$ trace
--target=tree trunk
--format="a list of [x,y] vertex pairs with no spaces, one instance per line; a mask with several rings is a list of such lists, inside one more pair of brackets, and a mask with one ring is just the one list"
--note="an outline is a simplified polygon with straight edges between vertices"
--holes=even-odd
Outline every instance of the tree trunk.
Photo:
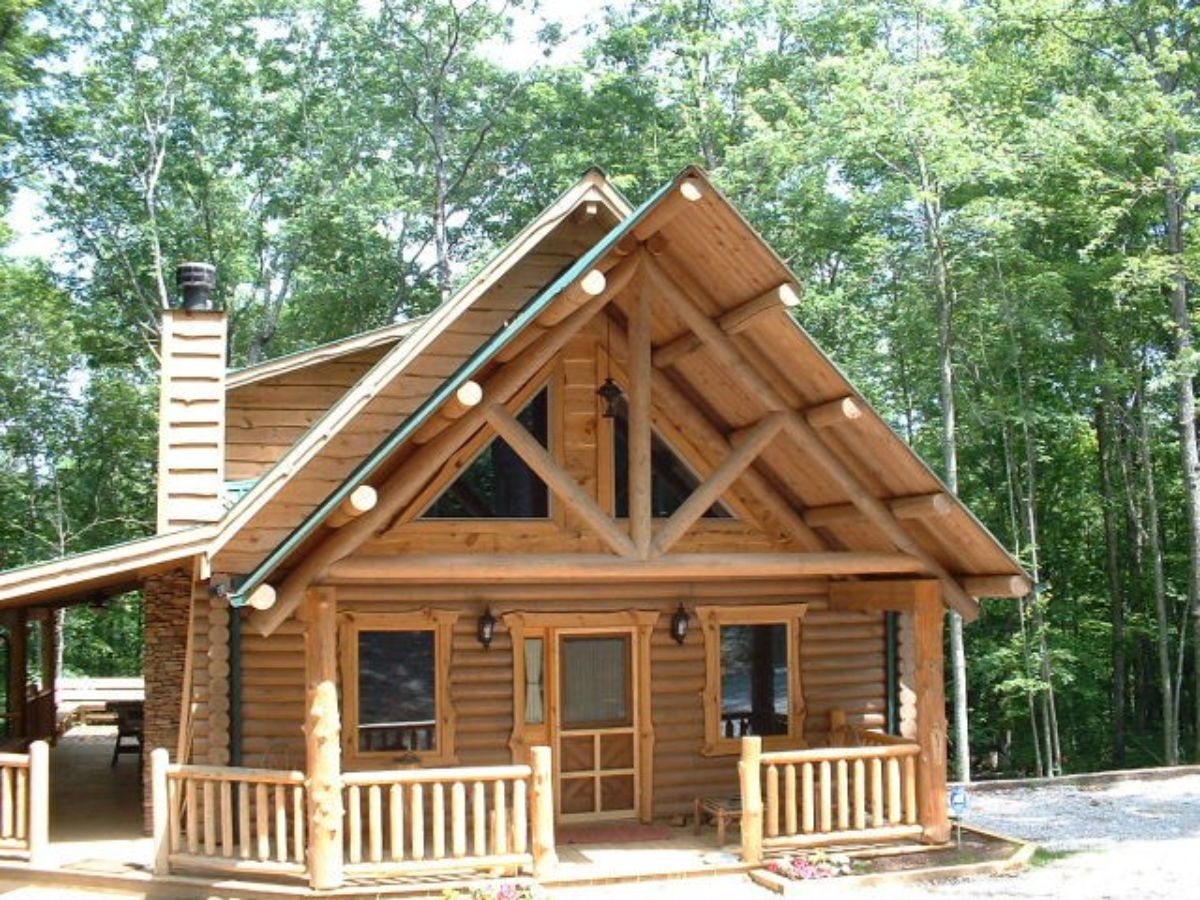
[[[1021,534],[1018,510],[1016,465],[1012,448],[1012,440],[1008,425],[1005,422],[1002,426],[1002,440],[1006,470],[1010,518],[1010,526],[1015,553],[1020,556]],[[1018,599],[1018,610],[1025,678],[1030,681],[1035,677],[1028,628],[1027,596]],[[1032,743],[1035,757],[1036,772],[1040,775],[1045,772],[1039,732],[1036,698],[1033,690],[1027,690],[1026,694],[1029,710]]]
[[1096,432],[1106,550],[1106,569],[1110,598],[1110,614],[1112,629],[1112,707],[1113,727],[1112,761],[1115,767],[1123,767],[1126,757],[1126,671],[1125,600],[1121,576],[1115,510],[1116,502],[1111,474],[1112,449],[1108,411],[1111,407],[1108,388],[1102,388],[1096,404],[1094,425]]
[[1138,444],[1140,467],[1144,478],[1148,539],[1152,569],[1155,606],[1158,664],[1163,723],[1164,759],[1167,765],[1175,765],[1179,763],[1178,710],[1173,695],[1169,626],[1166,595],[1164,566],[1158,516],[1157,500],[1152,457],[1150,450],[1150,433],[1148,420],[1145,413],[1142,385],[1139,384],[1136,400],[1139,421]]
[[[1196,742],[1194,758],[1200,762],[1200,458],[1197,443],[1195,391],[1192,376],[1185,371],[1177,381],[1182,462],[1188,504],[1189,542],[1189,566],[1188,599],[1192,617],[1194,673],[1194,726]],[[1166,200],[1168,253],[1174,264],[1170,297],[1176,335],[1176,359],[1189,367],[1194,344],[1189,305],[1189,288],[1184,270],[1184,240],[1185,192],[1178,184],[1175,154],[1178,150],[1176,137],[1171,135],[1167,156],[1168,183]]]
[[[942,411],[942,445],[945,483],[952,494],[958,494],[957,433],[952,350],[953,346],[953,312],[954,300],[940,228],[940,207],[938,199],[938,186],[931,181],[923,157],[917,156],[921,177],[922,203],[926,245],[933,283],[937,297],[939,388]],[[949,614],[950,653],[953,678],[953,720],[955,777],[962,782],[970,782],[970,751],[965,650],[962,616],[952,609]]]
[[1053,669],[1050,657],[1044,616],[1042,610],[1039,536],[1036,507],[1037,489],[1036,445],[1029,421],[1029,412],[1022,369],[1018,362],[1016,369],[1019,409],[1022,416],[1021,425],[1025,449],[1026,474],[1024,503],[1027,537],[1030,556],[1030,573],[1035,584],[1032,617],[1039,648],[1039,667],[1043,685],[1041,695],[1047,775],[1051,777],[1061,773],[1061,747],[1053,682]]

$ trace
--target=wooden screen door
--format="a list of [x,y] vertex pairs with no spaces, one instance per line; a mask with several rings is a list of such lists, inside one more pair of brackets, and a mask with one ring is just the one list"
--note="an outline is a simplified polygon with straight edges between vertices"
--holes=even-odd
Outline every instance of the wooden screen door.
[[637,673],[633,647],[634,630],[614,631],[558,631],[554,685],[558,694],[553,724],[557,769],[557,808],[562,819],[622,817],[637,814],[639,793],[637,708],[636,697]]

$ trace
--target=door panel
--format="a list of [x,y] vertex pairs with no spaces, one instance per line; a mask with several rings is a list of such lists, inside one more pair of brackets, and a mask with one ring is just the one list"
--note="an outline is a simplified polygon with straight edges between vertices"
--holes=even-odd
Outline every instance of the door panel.
[[556,686],[559,696],[557,720],[554,724],[559,792],[558,808],[563,819],[627,816],[635,812],[637,801],[637,737],[634,695],[635,677],[631,633],[563,633],[558,634]]

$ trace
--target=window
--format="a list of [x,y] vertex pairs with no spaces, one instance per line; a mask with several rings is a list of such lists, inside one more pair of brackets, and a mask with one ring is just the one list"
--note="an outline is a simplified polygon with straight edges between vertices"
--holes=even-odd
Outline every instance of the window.
[[449,669],[450,637],[456,613],[430,611],[397,615],[344,616],[342,635],[344,710],[344,748],[347,756],[444,761],[453,755],[453,718],[445,676]]
[[803,747],[804,706],[799,669],[800,625],[807,607],[803,603],[766,606],[699,607],[696,612],[704,634],[706,663],[705,716],[705,752],[710,754],[737,753],[743,736],[760,735],[766,747]]
[[[699,485],[700,480],[679,458],[672,448],[655,433],[652,437],[651,450],[651,493],[652,515],[656,518],[667,518],[675,512]],[[628,500],[628,424],[625,405],[621,404],[613,423],[614,483],[615,516],[619,518],[627,518],[629,513]],[[732,513],[721,503],[717,501],[704,514],[704,518],[730,518]]]
[[525,691],[524,720],[526,725],[541,725],[545,723],[545,640],[541,637],[532,637],[524,639],[525,683]]
[[[509,518],[514,519],[547,518],[550,499],[547,486],[504,440],[498,437],[488,444],[470,464],[425,511],[423,518],[475,519],[480,518]],[[549,447],[548,406],[548,391],[543,388],[516,417],[544,447]]]
[[720,626],[721,676],[721,729],[723,737],[739,737],[749,735],[769,736],[787,734],[789,705],[788,688],[788,629],[785,623]]

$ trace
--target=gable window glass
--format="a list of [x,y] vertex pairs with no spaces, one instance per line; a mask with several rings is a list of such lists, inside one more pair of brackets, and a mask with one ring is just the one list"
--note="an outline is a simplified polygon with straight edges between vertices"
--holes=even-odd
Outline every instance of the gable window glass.
[[[677,510],[699,485],[699,480],[679,458],[669,445],[656,434],[652,432],[651,449],[651,498],[652,516],[656,518],[668,518]],[[614,508],[616,518],[627,518],[629,513],[628,496],[628,423],[626,409],[622,403],[619,407],[613,422]],[[703,518],[732,518],[729,510],[721,503],[717,501],[704,513]]]
[[[547,486],[502,438],[497,437],[490,442],[424,513],[423,518],[475,519],[482,518],[516,519],[543,518],[548,516],[549,498]],[[548,391],[543,389],[517,414],[517,419],[543,447],[549,448]]]

